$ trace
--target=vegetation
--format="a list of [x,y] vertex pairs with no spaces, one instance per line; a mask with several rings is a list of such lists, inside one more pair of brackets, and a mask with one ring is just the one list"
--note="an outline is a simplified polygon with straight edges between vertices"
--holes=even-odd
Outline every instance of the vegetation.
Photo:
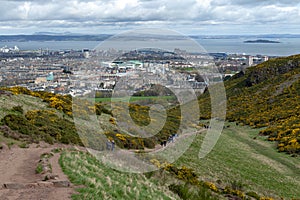
[[174,96],[173,92],[169,89],[161,85],[158,85],[154,84],[152,85],[151,85],[150,89],[138,92],[136,92],[136,93],[132,95],[135,96],[139,96],[143,97],[156,96],[160,97],[163,96],[171,96],[169,97],[173,96],[174,98]]
[[179,168],[172,164],[166,162],[162,163],[155,159],[152,159],[151,162],[157,166],[161,170],[167,171],[170,175],[184,182],[180,184],[172,184],[168,186],[172,191],[176,193],[183,199],[218,199],[223,196],[230,195],[236,198],[243,199],[248,199],[255,194],[260,199],[266,197],[260,197],[257,193],[253,192],[245,193],[244,191],[243,184],[240,182],[235,180],[224,186],[221,185],[222,181],[219,180],[217,185],[211,182],[205,181],[200,180],[200,176],[195,173],[193,169],[183,166]]
[[[299,172],[300,160],[297,156],[300,152],[300,55],[283,58],[277,58],[248,69],[245,73],[241,72],[225,82],[228,101],[227,123],[219,141],[211,153],[203,159],[198,159],[199,146],[203,141],[203,135],[198,135],[188,151],[174,164],[165,163],[158,158],[151,160],[160,170],[142,175],[121,173],[107,167],[89,154],[75,151],[71,152],[67,151],[62,153],[60,163],[64,171],[73,183],[86,186],[77,190],[79,194],[73,195],[73,199],[92,199],[96,197],[103,199],[180,199],[220,199],[226,196],[238,199],[266,199],[299,198]],[[139,126],[147,126],[151,121],[149,114],[150,107],[140,102],[114,102],[116,112],[112,113],[109,106],[103,102],[98,102],[91,107],[88,101],[82,100],[85,109],[77,107],[72,108],[71,97],[43,92],[33,92],[20,87],[5,88],[21,98],[23,94],[42,99],[46,106],[37,108],[24,104],[17,103],[1,109],[1,119],[0,140],[5,138],[6,142],[13,144],[19,139],[22,146],[24,141],[34,141],[43,140],[49,143],[57,142],[79,144],[89,144],[89,147],[97,147],[100,134],[114,140],[120,148],[135,149],[154,148],[156,144],[168,139],[170,134],[180,132],[180,125],[186,119],[182,119],[180,106],[167,107],[167,119],[161,131],[153,137],[142,139],[136,136],[142,134],[132,127],[128,127],[130,134],[118,128],[119,123],[118,119],[124,119],[118,111],[126,107],[135,124]],[[74,125],[70,120],[74,112],[80,112],[83,120],[91,114],[96,114],[99,121],[104,131],[92,134],[87,131],[89,139],[79,138]],[[201,114],[200,119],[210,119],[210,102],[209,89],[198,98]],[[264,140],[274,141],[278,151],[291,154],[296,157],[285,154],[278,154],[273,144]],[[141,92],[137,98],[151,98]],[[192,113],[194,109],[188,105],[184,105]],[[201,121],[199,125],[205,127],[208,123]]]
[[[81,141],[78,135],[75,127],[73,123],[66,119],[60,117],[56,114],[55,110],[31,110],[23,114],[23,112],[18,111],[17,114],[9,114],[4,117],[1,122],[4,127],[1,128],[2,132],[4,132],[4,136],[12,138],[18,140],[30,142],[37,142],[43,140],[51,144],[55,142],[59,142],[69,144],[69,143],[82,145]],[[12,111],[16,111],[16,107],[12,107]],[[27,145],[21,144],[25,147]]]
[[43,171],[43,167],[41,163],[38,163],[38,164],[35,171],[37,174],[41,174]]
[[66,114],[70,116],[72,115],[72,97],[69,95],[64,95],[54,94],[49,92],[39,91],[31,91],[23,87],[16,86],[14,87],[6,88],[2,88],[3,90],[7,90],[12,92],[12,93],[16,95],[20,94],[24,94],[29,95],[43,99],[43,101],[48,103],[49,105],[49,107],[54,108],[58,110],[62,111]]
[[[163,141],[167,140],[170,135],[179,131],[179,127],[182,119],[181,118],[180,107],[175,107],[167,109],[166,113],[167,115],[166,122],[161,130],[155,136],[147,138],[144,139],[144,145],[149,144],[145,147],[152,148],[154,144],[158,144],[162,141]],[[149,110],[150,110],[149,106],[145,106],[137,104],[134,104],[116,103],[115,110],[121,110],[128,109],[127,107],[129,107],[129,111],[130,116],[134,122],[135,124],[132,126],[147,126],[150,122]],[[136,135],[138,136],[144,133],[139,130],[129,126],[127,129],[128,129],[132,135]],[[118,118],[116,119],[124,119],[127,117],[122,115],[125,113],[119,113],[117,112],[113,114]]]
[[2,144],[6,144],[9,148],[10,147],[15,144],[20,145],[18,146],[22,146],[25,144],[21,141],[19,141],[15,139],[5,136],[5,134],[3,132],[5,131],[1,130],[0,131],[0,150],[4,148]]
[[[108,138],[113,139],[120,148],[133,149],[153,148],[162,141],[167,139],[171,134],[177,132],[180,124],[180,119],[179,115],[180,109],[175,107],[167,111],[168,116],[166,124],[158,135],[150,138],[144,138],[134,137],[118,130],[116,121],[108,106],[100,102],[94,104],[94,106],[90,106],[90,102],[84,100],[78,100],[81,105],[75,105],[72,110],[72,98],[68,95],[66,96],[54,94],[46,92],[34,92],[22,87],[12,87],[10,88],[1,88],[12,92],[12,93],[16,95],[24,94],[40,98],[46,103],[47,103],[49,108],[53,108],[64,113],[68,116],[72,116],[74,111],[80,113],[80,117],[87,120],[89,114],[96,114],[101,118],[106,118],[106,115],[110,115],[109,122],[112,126],[106,126],[101,134],[105,134]],[[30,110],[24,115],[21,107],[16,106],[10,110],[14,113],[4,116],[2,123],[8,126],[13,130],[20,132],[22,134],[33,136],[34,141],[42,139],[49,143],[58,142],[66,143],[81,144],[77,131],[73,123],[63,116],[62,118],[52,110],[47,109],[41,110]],[[119,102],[119,107],[128,106],[130,110],[130,114],[137,125],[144,126],[149,123],[149,107],[136,104],[128,104]],[[93,145],[92,143],[99,140],[98,135],[90,136],[94,141],[89,141],[90,147],[96,147],[97,144]],[[140,101],[142,97],[133,97]],[[169,99],[169,97],[164,97],[164,99]],[[132,135],[135,134],[133,129]],[[140,133],[136,133],[137,136]]]
[[[276,141],[278,150],[294,154],[300,154],[300,100],[300,55],[283,58],[272,59],[256,66],[248,68],[245,73],[242,72],[234,76],[229,80],[225,82],[228,109],[227,112],[227,120],[231,121],[235,121],[242,125],[248,125],[254,128],[268,127],[260,133],[266,135],[270,141]],[[206,93],[199,98],[199,102],[201,109],[201,119],[208,119],[210,116],[210,103],[209,92],[207,89]]]
[[254,195],[253,191],[260,197],[271,197],[274,199],[280,199],[281,197],[285,199],[296,199],[300,197],[300,192],[298,188],[300,187],[299,177],[300,177],[299,171],[300,161],[299,157],[292,158],[290,155],[278,153],[272,143],[266,141],[265,136],[259,136],[260,129],[254,129],[248,126],[240,126],[233,123],[226,122],[223,132],[212,152],[202,159],[198,159],[199,148],[203,141],[205,134],[198,135],[191,146],[173,165],[178,168],[185,166],[195,172],[199,179],[205,182],[214,183],[220,192],[227,187],[227,192],[231,194],[240,190],[246,196]]
[[148,179],[143,174],[134,174],[118,172],[104,165],[91,155],[87,153],[72,151],[74,152],[66,151],[61,154],[59,162],[65,174],[67,174],[71,182],[76,185],[85,186],[75,190],[80,193],[72,195],[72,199],[137,199],[180,199],[175,195],[165,186],[154,182]]
[[[295,198],[300,195],[298,190],[299,184],[297,181],[299,160],[294,160],[284,154],[278,154],[263,137],[258,135],[259,130],[237,126],[233,123],[229,123],[226,127],[225,131],[215,149],[205,160],[199,160],[197,156],[198,152],[203,136],[199,135],[188,151],[174,164],[152,159],[151,162],[160,168],[158,171],[145,173],[144,175],[130,174],[119,172],[107,167],[102,163],[89,154],[75,151],[71,152],[67,151],[63,152],[60,163],[64,170],[68,175],[73,183],[86,186],[77,190],[81,193],[73,196],[73,199],[91,199],[94,194],[104,199],[109,198],[118,198],[116,191],[123,195],[123,193],[130,194],[125,188],[137,188],[137,191],[141,191],[148,192],[137,187],[139,183],[140,179],[135,182],[127,179],[138,177],[145,183],[156,183],[152,187],[159,187],[165,186],[164,193],[165,196],[171,196],[170,191],[176,194],[182,199],[223,199],[227,196],[232,198],[241,199],[266,199]],[[268,178],[272,176],[272,183]],[[134,199],[140,199],[140,197],[135,196]],[[106,186],[110,183],[115,186]],[[127,196],[122,199],[129,199]],[[257,139],[252,139],[255,135]]]

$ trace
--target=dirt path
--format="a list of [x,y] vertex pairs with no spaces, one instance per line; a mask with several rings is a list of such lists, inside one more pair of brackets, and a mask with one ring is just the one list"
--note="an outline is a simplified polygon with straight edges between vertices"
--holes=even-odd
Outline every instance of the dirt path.
[[[169,142],[168,141],[167,146],[172,145],[172,146],[176,145],[176,141],[177,141],[186,137],[193,136],[191,135],[199,134],[207,130],[208,129],[201,129],[196,131],[188,133],[187,133],[183,135],[179,134],[181,135],[178,135],[175,139],[174,137],[174,142]],[[161,150],[165,148],[165,147],[159,144],[157,144],[156,143],[155,148],[151,149],[145,148],[144,152],[156,152]]]
[[[0,199],[3,200],[28,200],[37,200],[41,199],[45,200],[49,199],[54,200],[61,200],[70,199],[71,195],[75,191],[70,187],[54,187],[54,184],[47,182],[42,182],[44,175],[36,174],[35,171],[41,154],[51,152],[51,150],[61,146],[52,146],[46,145],[43,147],[39,147],[35,144],[26,149],[22,148],[14,147],[10,149],[7,148],[0,150]],[[52,174],[58,175],[59,180],[67,180],[67,177],[63,173],[58,163],[59,154],[55,154],[49,161],[52,167]],[[10,187],[8,189],[4,187],[4,184],[11,184],[12,182],[14,189]]]
[[[163,146],[159,144],[156,144],[154,148],[152,149],[146,148],[142,151],[145,153],[156,152],[162,151],[165,147],[172,146],[176,145],[176,142],[186,137],[193,136],[191,135],[199,134],[203,132],[207,131],[207,129],[202,129],[192,132],[187,133],[183,135],[178,135],[175,139],[174,137],[174,142],[167,142],[166,146]],[[119,149],[117,150],[124,153],[128,153],[128,152],[133,154],[138,150],[132,150],[134,149],[129,150]]]

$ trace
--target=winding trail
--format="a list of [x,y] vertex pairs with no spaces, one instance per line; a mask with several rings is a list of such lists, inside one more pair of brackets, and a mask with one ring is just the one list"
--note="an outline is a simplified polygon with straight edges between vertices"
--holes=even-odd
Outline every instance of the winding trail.
[[[55,187],[48,182],[42,181],[44,177],[43,175],[34,173],[40,159],[40,155],[44,153],[49,153],[53,149],[60,147],[62,145],[44,145],[44,147],[37,146],[37,144],[32,144],[29,148],[25,148],[13,147],[10,150],[6,147],[0,151],[0,200],[37,200],[41,199],[46,200],[64,200],[71,199],[71,194],[75,192],[72,187]],[[67,178],[62,171],[58,163],[58,161],[60,154],[55,154],[49,161],[52,167],[52,174],[57,174],[60,180],[67,180]],[[4,187],[4,184],[14,184],[14,189],[10,188],[8,189]]]
[[[167,146],[172,145],[176,145],[176,141],[182,139],[186,137],[192,136],[192,135],[201,133],[207,131],[207,129],[203,129],[196,131],[187,133],[183,135],[182,134],[178,135],[179,136],[175,138],[174,141],[174,142],[167,143],[167,144],[166,148]],[[161,146],[160,144],[156,144],[155,147],[156,148],[151,149],[145,148],[144,152],[146,153],[151,152],[156,152],[161,150],[165,148],[165,147]]]

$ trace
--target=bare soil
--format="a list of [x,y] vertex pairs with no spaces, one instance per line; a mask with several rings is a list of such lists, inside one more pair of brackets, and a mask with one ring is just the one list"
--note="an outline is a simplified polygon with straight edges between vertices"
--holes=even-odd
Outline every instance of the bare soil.
[[[33,144],[28,148],[21,148],[13,146],[10,149],[2,143],[3,148],[0,151],[0,199],[3,200],[37,200],[41,199],[45,200],[49,199],[54,200],[64,200],[71,199],[71,194],[75,192],[72,186],[68,187],[56,187],[50,182],[42,181],[45,175],[41,174],[36,174],[35,170],[42,154],[51,152],[52,149],[65,147],[61,145]],[[60,154],[56,153],[49,161],[52,167],[52,174],[58,175],[58,180],[68,180],[64,173],[62,171],[59,165],[58,161]],[[7,189],[4,184],[11,184],[16,185],[15,189]]]

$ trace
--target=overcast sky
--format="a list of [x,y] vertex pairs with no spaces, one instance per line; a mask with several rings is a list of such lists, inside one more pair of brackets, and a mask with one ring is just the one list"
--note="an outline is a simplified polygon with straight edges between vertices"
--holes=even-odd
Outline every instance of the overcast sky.
[[46,31],[55,32],[92,33],[94,34],[109,33],[117,33],[125,30],[137,28],[152,27],[158,28],[163,27],[179,31],[185,34],[210,34],[214,35],[227,34],[256,34],[279,33],[291,33],[300,34],[300,0],[115,0],[111,1],[107,0],[35,0],[28,1],[22,0],[0,0],[0,34],[17,34],[22,33],[27,34]]

